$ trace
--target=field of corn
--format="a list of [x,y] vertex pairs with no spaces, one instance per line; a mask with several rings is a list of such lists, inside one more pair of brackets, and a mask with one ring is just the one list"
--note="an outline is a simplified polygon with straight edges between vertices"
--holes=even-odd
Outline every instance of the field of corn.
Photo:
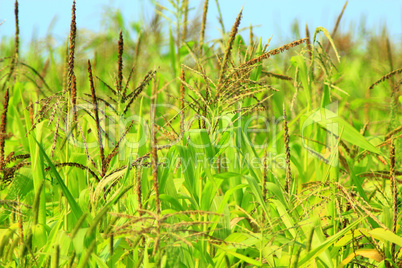
[[388,38],[386,29],[378,35],[363,29],[359,33],[340,32],[339,27],[346,3],[332,29],[294,28],[294,41],[275,48],[266,39],[254,36],[252,27],[241,28],[242,10],[233,21],[233,28],[225,30],[220,16],[222,37],[213,41],[205,39],[208,5],[219,5],[218,1],[203,1],[203,13],[198,17],[188,17],[192,2],[171,0],[169,6],[155,5],[155,16],[147,23],[132,23],[132,29],[125,29],[121,14],[113,13],[107,20],[109,30],[96,34],[79,30],[76,24],[76,5],[73,1],[70,33],[63,46],[55,48],[50,45],[53,37],[29,43],[29,48],[20,48],[18,6],[15,2],[15,38],[2,38],[0,46],[0,267],[402,267],[402,198],[401,175],[402,128],[400,124],[402,71],[402,45]]

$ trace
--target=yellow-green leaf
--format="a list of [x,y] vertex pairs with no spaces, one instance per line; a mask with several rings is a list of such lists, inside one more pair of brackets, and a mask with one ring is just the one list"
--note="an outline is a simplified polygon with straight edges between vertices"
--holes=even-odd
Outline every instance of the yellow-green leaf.
[[384,261],[383,260],[383,256],[375,249],[359,249],[352,253],[346,258],[342,261],[339,267],[342,268],[355,258],[356,256],[360,256],[374,260],[378,262]]

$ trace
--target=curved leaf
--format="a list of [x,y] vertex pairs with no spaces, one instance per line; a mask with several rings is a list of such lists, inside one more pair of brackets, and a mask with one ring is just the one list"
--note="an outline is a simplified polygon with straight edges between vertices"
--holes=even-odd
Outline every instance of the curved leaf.
[[367,258],[372,259],[378,262],[380,262],[384,260],[381,254],[375,249],[359,249],[350,254],[349,256],[342,261],[339,267],[342,268],[355,258],[357,256],[361,256]]
[[328,30],[323,27],[317,27],[314,34],[313,40],[313,44],[314,44],[316,40],[316,36],[319,32],[323,32],[324,34],[328,39],[332,46],[338,61],[339,63],[340,61],[340,57],[338,53],[333,40]]

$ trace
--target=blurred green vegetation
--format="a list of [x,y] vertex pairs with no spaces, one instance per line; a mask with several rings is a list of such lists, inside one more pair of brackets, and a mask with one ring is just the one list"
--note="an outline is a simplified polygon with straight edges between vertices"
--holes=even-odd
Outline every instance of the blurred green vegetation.
[[[20,48],[16,39],[3,38],[0,44],[0,79],[2,107],[0,147],[0,265],[6,267],[233,267],[259,266],[278,267],[402,267],[401,195],[401,96],[402,45],[388,40],[386,28],[379,36],[362,29],[356,33],[319,28],[310,30],[307,43],[305,27],[295,23],[293,30],[296,41],[280,47],[279,51],[253,34],[252,29],[240,31],[235,27],[217,40],[200,42],[202,17],[186,18],[189,1],[170,1],[170,6],[155,5],[155,16],[148,22],[124,22],[118,11],[105,18],[107,31],[95,34],[77,29],[75,51],[71,49],[70,36],[62,46],[53,47],[52,36]],[[93,73],[94,89],[90,86],[88,59]],[[76,76],[76,86],[71,78],[71,71]]]

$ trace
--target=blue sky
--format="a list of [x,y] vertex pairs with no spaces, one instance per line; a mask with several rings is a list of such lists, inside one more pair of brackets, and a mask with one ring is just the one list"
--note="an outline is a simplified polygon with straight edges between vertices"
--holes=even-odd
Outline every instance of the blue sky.
[[[296,18],[300,22],[303,30],[305,23],[308,23],[311,32],[318,26],[326,27],[330,32],[333,27],[335,21],[345,1],[331,0],[285,0],[281,1],[261,0],[219,0],[226,30],[229,31],[239,10],[244,6],[243,18],[240,27],[246,27],[251,24],[257,26],[254,31],[256,36],[262,36],[264,41],[273,36],[273,43],[288,41],[292,38],[291,31],[291,26]],[[68,33],[70,21],[72,0],[20,0],[20,24],[22,40],[26,42],[30,40],[35,32],[36,37],[41,38],[45,36],[53,19],[57,19],[51,32],[55,35],[56,40],[64,41]],[[386,25],[392,39],[396,41],[402,41],[402,0],[350,0],[341,25],[341,30],[345,32],[352,28],[356,29],[364,17],[368,30],[379,32],[382,26]],[[100,31],[104,12],[113,9],[121,9],[124,17],[127,22],[138,20],[138,18],[150,19],[153,10],[149,0],[77,0],[77,23],[79,28],[84,28],[94,31]],[[4,22],[0,27],[0,38],[6,36],[14,36],[14,17],[13,10],[14,0],[0,0],[0,22]],[[217,18],[218,14],[215,1],[211,0],[208,17],[207,41],[220,36]],[[195,8],[190,11],[190,17],[201,11],[203,0],[190,0],[190,7]],[[158,1],[166,6],[170,6],[167,0]]]

